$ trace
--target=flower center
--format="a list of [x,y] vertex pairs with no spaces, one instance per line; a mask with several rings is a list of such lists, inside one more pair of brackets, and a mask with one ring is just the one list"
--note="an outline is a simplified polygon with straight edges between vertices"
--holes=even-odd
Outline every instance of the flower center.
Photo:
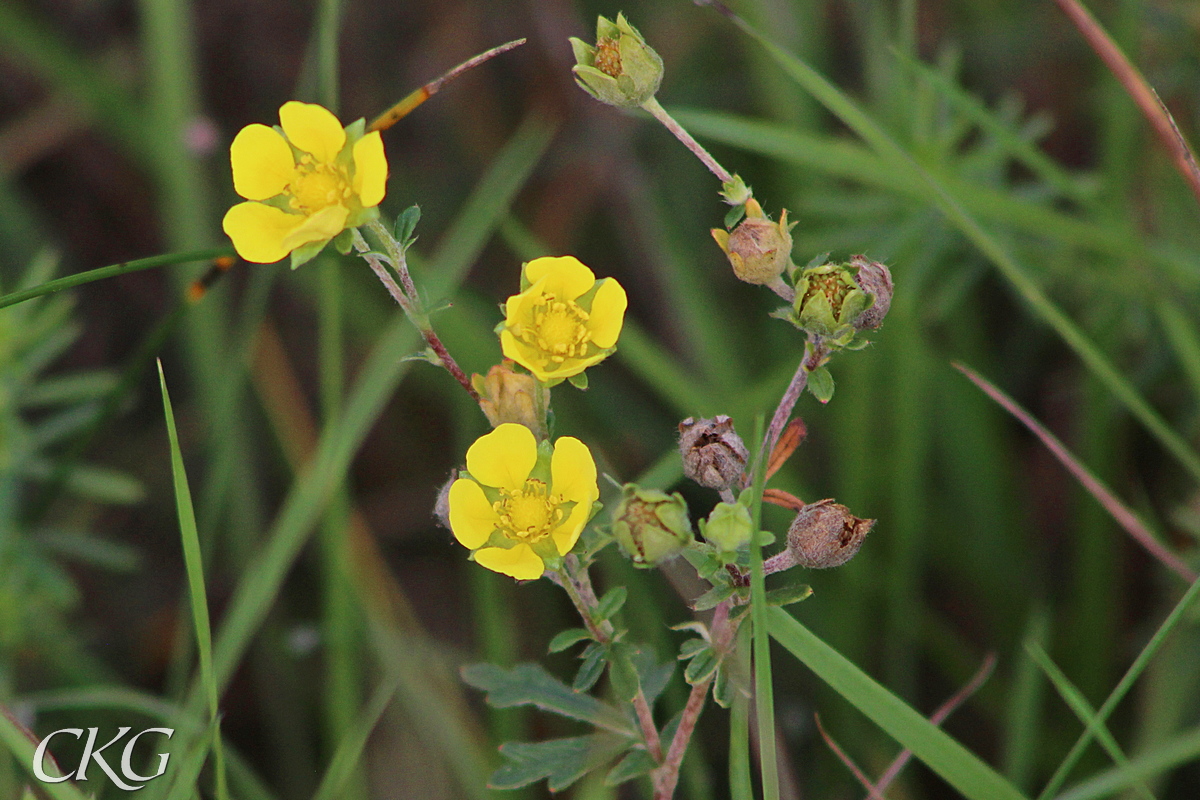
[[596,44],[594,63],[595,68],[608,75],[615,78],[622,74],[622,62],[619,47],[619,40],[605,37],[599,39]]
[[591,334],[586,325],[589,314],[572,301],[560,301],[550,296],[545,296],[532,308],[532,325],[524,327],[519,336],[523,341],[545,353],[551,361],[560,364],[569,358],[578,358],[584,356]]
[[543,538],[556,528],[563,519],[562,500],[561,496],[550,495],[546,483],[535,479],[528,479],[521,489],[512,490],[501,489],[501,499],[492,506],[500,517],[500,526],[506,536],[531,544]]
[[313,163],[311,155],[304,155],[295,169],[289,188],[291,207],[306,214],[311,215],[329,206],[344,203],[352,194],[350,183],[345,170],[334,165]]

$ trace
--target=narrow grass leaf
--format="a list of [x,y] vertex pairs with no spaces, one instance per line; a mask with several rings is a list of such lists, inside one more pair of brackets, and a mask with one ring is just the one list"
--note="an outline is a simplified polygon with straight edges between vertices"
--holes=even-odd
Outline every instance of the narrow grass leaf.
[[1131,781],[1143,781],[1162,774],[1174,768],[1200,759],[1200,728],[1196,728],[1162,743],[1146,754],[1132,758],[1127,769],[1112,768],[1099,773],[1061,794],[1057,795],[1056,800],[1094,800],[1114,795],[1131,787]]
[[854,664],[821,640],[783,609],[768,609],[768,627],[773,637],[838,693],[872,720],[969,800],[1025,800],[1024,795],[994,770],[951,737],[871,678]]
[[[25,729],[19,725],[4,707],[0,705],[0,743],[22,767],[31,772],[37,746],[29,737]],[[53,800],[90,800],[73,783],[66,781],[59,783],[45,783],[37,781],[38,787]],[[46,773],[60,778],[60,774],[48,761],[42,766]]]
[[340,742],[312,800],[336,800],[344,797],[343,790],[356,773],[369,737],[398,690],[401,679],[397,674],[384,679],[356,720],[348,729]]
[[[766,597],[762,550],[762,497],[765,480],[766,462],[769,455],[761,446],[754,458],[752,493],[754,500],[752,508],[752,533],[750,547],[751,585],[751,616],[753,627],[753,663],[762,791],[763,800],[778,800],[780,795],[775,727],[772,674],[770,658],[770,635],[767,613],[771,610]],[[752,442],[763,442],[764,422],[761,413],[756,419]]]
[[1129,760],[1105,725],[1097,721],[1095,711],[1080,691],[1058,667],[1041,647],[1031,644],[1026,647],[1031,656],[1053,684],[1062,698],[1085,726],[1094,726],[1097,740],[1113,760],[1117,767],[1129,781],[1129,785],[1135,788],[1138,795],[1149,800],[1153,800],[1153,795],[1142,782],[1132,777],[1129,771]]
[[218,800],[227,800],[228,794],[220,729],[217,682],[214,675],[211,630],[203,566],[203,558],[191,495],[178,438],[172,406],[161,361],[158,361],[158,371],[170,446],[172,471],[178,521],[180,526],[193,622],[200,665],[200,680],[206,691],[209,715],[213,728],[213,746],[216,763],[217,789]]

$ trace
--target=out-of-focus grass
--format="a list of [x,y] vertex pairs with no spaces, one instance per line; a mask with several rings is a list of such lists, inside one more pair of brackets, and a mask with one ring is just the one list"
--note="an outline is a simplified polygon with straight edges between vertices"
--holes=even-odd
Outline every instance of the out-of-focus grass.
[[[34,236],[63,250],[69,273],[163,252],[223,244],[218,217],[232,199],[224,149],[241,124],[271,121],[300,85],[350,117],[369,116],[470,53],[524,35],[531,43],[452,85],[385,136],[391,168],[387,214],[419,202],[425,211],[413,260],[426,296],[454,302],[433,320],[467,368],[482,372],[499,358],[496,303],[515,290],[521,259],[568,251],[628,287],[632,311],[617,357],[592,371],[588,393],[556,387],[557,432],[584,437],[619,480],[679,481],[673,427],[683,415],[731,413],[744,434],[773,404],[801,354],[800,334],[765,316],[775,301],[734,281],[707,232],[724,214],[711,177],[651,121],[594,104],[571,84],[565,36],[588,34],[596,14],[624,10],[666,58],[661,100],[731,169],[746,177],[771,213],[787,206],[797,220],[795,259],[864,252],[893,266],[898,293],[872,349],[833,361],[838,393],[828,407],[800,402],[811,436],[775,482],[809,501],[832,495],[879,522],[858,558],[844,569],[807,576],[817,593],[796,612],[808,628],[921,712],[930,710],[966,680],[986,650],[1000,654],[998,674],[947,727],[1022,790],[1036,795],[1072,747],[1082,726],[1024,655],[1023,641],[1039,642],[1092,708],[1098,708],[1179,596],[1177,584],[1129,543],[1040,449],[948,366],[953,359],[973,365],[1031,409],[1123,498],[1195,562],[1196,457],[1200,396],[1200,212],[1127,99],[1055,10],[1012,0],[984,3],[741,2],[733,6],[789,52],[776,59],[717,14],[679,2],[495,5],[451,0],[436,5],[359,2],[318,7],[141,2],[136,20],[105,4],[74,9],[1,5],[0,143],[48,96],[71,98],[88,120],[86,132],[1,171],[0,264],[25,266]],[[300,270],[242,264],[197,307],[162,355],[178,405],[180,444],[193,483],[216,635],[214,654],[233,797],[308,798],[332,763],[332,782],[355,772],[346,759],[365,748],[358,797],[480,797],[492,746],[506,736],[543,736],[543,718],[477,713],[449,667],[466,661],[539,659],[570,611],[547,586],[514,586],[475,567],[430,517],[435,491],[484,424],[449,378],[424,364],[399,365],[419,341],[360,263],[332,260]],[[146,504],[125,512],[64,494],[38,528],[0,530],[0,556],[15,539],[70,525],[143,552],[141,571],[119,579],[88,563],[71,571],[84,596],[56,641],[14,651],[0,628],[0,703],[30,702],[38,732],[121,719],[126,687],[180,722],[173,769],[207,729],[203,690],[193,680],[181,560],[152,376],[146,372],[134,405],[102,432],[89,458],[136,473],[152,490]],[[1063,797],[1095,797],[1143,779],[1164,800],[1195,796],[1195,766],[1161,775],[1197,757],[1196,622],[1185,616],[1107,727],[1130,761],[1123,773],[1096,747],[1084,753]],[[772,661],[783,762],[810,797],[846,795],[853,782],[816,736],[811,711],[863,765],[886,764],[895,743],[778,650]],[[74,289],[87,335],[62,365],[112,367],[172,308],[193,272],[172,266]],[[1200,79],[1187,4],[1133,2],[1096,9],[1194,136]],[[287,424],[255,386],[261,325],[276,329],[309,408],[319,408],[320,448],[306,465],[285,458]],[[656,575],[611,571],[603,579],[646,581],[636,621],[668,646],[688,612]],[[730,744],[725,713],[707,713],[699,741],[714,798],[753,758]],[[20,519],[31,478],[4,475],[4,519]],[[904,789],[914,797],[947,796],[930,774],[911,768]],[[376,550],[339,549],[339,531],[354,517]],[[136,219],[112,198],[148,197],[156,215]],[[697,514],[716,498],[685,488]],[[36,692],[76,692],[51,709]],[[788,519],[766,508],[766,525],[781,534]],[[1,790],[22,774],[11,763],[0,769]],[[393,709],[372,692],[397,682]],[[806,93],[813,89],[843,117],[839,123]],[[734,711],[735,730],[750,730],[744,705]],[[305,544],[319,524],[321,549]],[[379,720],[363,746],[364,720]]]

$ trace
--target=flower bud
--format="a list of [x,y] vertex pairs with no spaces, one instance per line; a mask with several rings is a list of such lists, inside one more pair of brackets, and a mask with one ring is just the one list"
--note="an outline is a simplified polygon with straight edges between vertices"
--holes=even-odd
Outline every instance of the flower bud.
[[703,529],[705,539],[722,552],[732,553],[750,542],[752,530],[752,519],[748,509],[740,503],[722,503],[717,504],[708,517]]
[[882,263],[870,261],[863,255],[851,256],[850,266],[857,269],[855,281],[861,290],[868,294],[874,301],[854,319],[853,324],[859,331],[879,328],[889,308],[894,291],[892,277],[888,267]]
[[811,335],[819,336],[835,345],[849,344],[857,330],[854,323],[870,304],[870,298],[855,281],[855,269],[846,264],[826,264],[804,269],[796,285],[796,297],[794,307],[796,324]]
[[615,106],[628,108],[639,107],[652,98],[658,90],[663,74],[663,63],[661,57],[647,45],[642,35],[627,22],[623,14],[618,13],[615,22],[599,16],[597,23],[596,46],[591,46],[573,36],[570,40],[577,63],[572,69],[579,85],[596,99]]
[[731,233],[719,228],[711,230],[711,234],[726,255],[737,278],[745,282],[761,285],[770,284],[780,277],[790,264],[792,246],[791,227],[788,222],[786,209],[782,211],[779,223],[772,222],[763,212],[756,200],[750,199],[746,201],[747,216]]
[[661,491],[641,488],[630,483],[623,487],[622,499],[614,511],[612,529],[615,537],[622,550],[638,567],[651,568],[676,555],[694,539],[686,502],[679,492],[669,495]]
[[472,384],[480,398],[480,406],[493,428],[507,422],[522,424],[529,428],[540,438],[546,437],[537,413],[536,396],[536,381],[532,375],[514,372],[511,361],[505,360],[502,364],[491,367],[486,377],[477,374],[472,376]]
[[787,546],[798,564],[805,567],[817,569],[841,566],[856,554],[867,534],[875,524],[875,520],[857,518],[844,506],[836,503],[830,498],[804,506],[797,515],[788,531]]
[[749,453],[747,448],[734,429],[732,419],[724,414],[711,419],[688,418],[679,423],[680,439],[679,445],[685,476],[706,487],[721,490],[738,484],[743,476]]

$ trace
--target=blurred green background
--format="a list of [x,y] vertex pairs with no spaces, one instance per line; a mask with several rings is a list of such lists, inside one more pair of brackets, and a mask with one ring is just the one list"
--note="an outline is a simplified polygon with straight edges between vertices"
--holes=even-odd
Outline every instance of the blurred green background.
[[[465,370],[483,373],[499,359],[496,304],[516,290],[522,260],[567,252],[627,287],[631,306],[617,355],[590,372],[590,389],[555,388],[557,433],[582,437],[614,479],[676,484],[675,425],[685,416],[730,413],[748,438],[756,414],[769,414],[802,353],[802,334],[768,316],[774,295],[736,281],[708,233],[724,216],[716,181],[650,117],[601,106],[573,85],[567,36],[591,37],[596,14],[624,11],[667,63],[660,99],[775,215],[785,206],[796,221],[794,260],[865,253],[892,266],[896,300],[872,348],[833,360],[837,394],[827,407],[801,399],[809,436],[775,483],[809,501],[830,496],[879,522],[855,562],[807,577],[816,594],[794,611],[815,632],[925,714],[962,687],[989,652],[999,657],[993,678],[945,727],[1026,791],[1035,795],[1082,729],[1022,646],[1039,641],[1094,708],[1099,706],[1186,586],[1134,544],[1038,442],[950,366],[962,361],[1014,396],[1194,566],[1200,537],[1200,209],[1134,106],[1055,4],[1039,1],[740,0],[731,6],[854,98],[896,144],[939,181],[1019,270],[1018,284],[907,170],[860,139],[721,15],[679,0],[374,3],[337,3],[0,0],[0,288],[5,292],[55,276],[161,253],[227,245],[218,224],[233,195],[226,147],[242,125],[275,122],[283,101],[322,98],[322,37],[338,36],[338,115],[370,118],[461,60],[515,37],[530,41],[456,81],[384,135],[391,173],[384,215],[421,205],[413,276],[428,295],[453,301],[434,322]],[[239,263],[194,307],[183,296],[206,264],[171,266],[122,276],[0,311],[0,700],[41,735],[66,726],[141,724],[183,702],[194,657],[162,410],[149,357],[160,356],[172,393],[200,525],[214,625],[238,628],[217,659],[234,797],[309,798],[373,689],[394,679],[398,687],[343,798],[482,798],[499,742],[571,733],[542,714],[488,710],[456,677],[459,664],[539,660],[566,676],[570,655],[544,656],[548,639],[572,622],[569,602],[545,581],[523,586],[476,567],[431,514],[436,492],[487,423],[446,373],[402,358],[419,340],[363,263],[329,254],[300,269]],[[1200,796],[1200,627],[1194,613],[1178,629],[1109,724],[1127,754],[1177,753],[1149,782],[1159,798]],[[870,774],[878,774],[899,748],[780,650],[774,661],[786,797],[857,798],[863,791],[821,740],[812,714]],[[1200,11],[1194,2],[1095,2],[1096,12],[1192,137],[1200,120]],[[687,620],[685,568],[639,574],[608,552],[596,580],[630,587],[626,623],[668,659],[681,638],[666,626]],[[707,711],[679,796],[726,798],[727,712]],[[1017,284],[1039,288],[1173,433],[1155,435]],[[910,766],[892,797],[956,796],[921,765]],[[616,791],[586,780],[571,797],[649,797],[637,783]],[[13,797],[24,773],[0,755],[0,797]],[[718,500],[711,491],[680,485],[698,517]],[[1093,745],[1072,783],[1112,766]],[[683,701],[678,676],[659,711],[664,721]],[[771,508],[768,526],[781,535],[789,518]],[[323,429],[318,469],[303,472]]]

